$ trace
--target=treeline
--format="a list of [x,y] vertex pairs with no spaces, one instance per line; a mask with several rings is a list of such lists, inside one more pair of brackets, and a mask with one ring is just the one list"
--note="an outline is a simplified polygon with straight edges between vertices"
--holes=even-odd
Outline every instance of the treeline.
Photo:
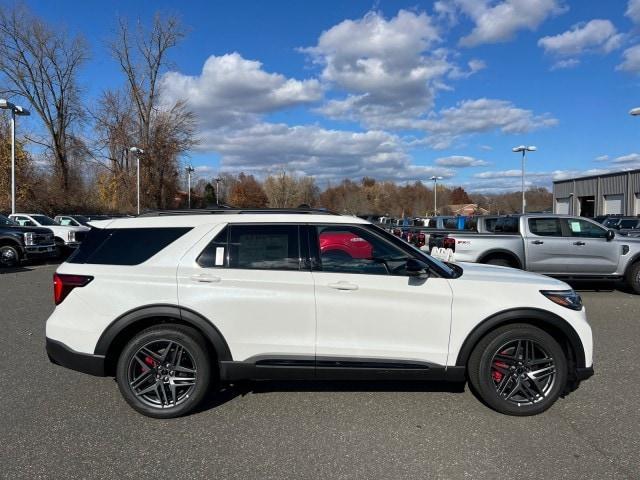
[[[220,181],[200,179],[193,188],[192,206],[197,207],[211,207],[217,205],[216,190],[219,190],[219,203],[235,207],[250,208],[272,207],[277,208],[291,208],[303,205],[324,208],[341,213],[401,216],[422,216],[434,214],[434,190],[420,182],[401,185],[390,181],[377,181],[372,178],[364,178],[359,182],[347,180],[321,190],[312,177],[299,177],[282,172],[281,174],[268,176],[262,183],[253,176],[242,173],[238,175],[223,174],[216,178]],[[461,187],[437,186],[438,214],[452,214],[451,205],[475,204],[491,213],[515,213],[521,210],[521,192],[486,195],[468,193]],[[542,211],[550,209],[552,204],[552,195],[546,188],[532,188],[526,192],[528,211]]]

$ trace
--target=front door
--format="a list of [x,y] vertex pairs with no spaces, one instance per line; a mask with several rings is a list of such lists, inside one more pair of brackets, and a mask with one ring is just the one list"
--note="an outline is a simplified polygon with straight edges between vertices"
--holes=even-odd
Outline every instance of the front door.
[[266,363],[295,357],[298,364],[306,364],[313,368],[316,330],[313,277],[300,253],[299,229],[298,225],[251,225],[233,224],[206,235],[181,261],[178,270],[178,294],[180,306],[190,309],[208,318],[221,333],[227,342],[234,360]]
[[616,272],[621,253],[620,246],[606,240],[607,230],[597,223],[578,218],[561,219],[565,226],[569,251],[567,259],[567,266],[569,273],[596,274],[611,274]]
[[310,241],[312,252],[316,301],[317,327],[316,351],[318,368],[343,365],[366,368],[381,364],[398,368],[446,365],[451,314],[452,291],[447,280],[434,275],[425,279],[408,276],[404,266],[410,253],[389,242],[365,225],[310,226]]
[[559,218],[555,217],[532,217],[527,219],[527,231],[523,237],[526,251],[526,269],[530,271],[548,274],[563,274],[567,272],[568,256],[570,252],[568,239],[563,234],[561,222]]

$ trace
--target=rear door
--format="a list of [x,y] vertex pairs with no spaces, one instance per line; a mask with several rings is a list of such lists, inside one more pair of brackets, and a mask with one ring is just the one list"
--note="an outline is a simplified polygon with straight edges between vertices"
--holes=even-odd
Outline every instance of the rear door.
[[278,224],[231,224],[216,229],[197,244],[183,257],[178,268],[178,293],[180,305],[199,313],[209,319],[221,333],[227,342],[234,360],[268,363],[294,357],[298,364],[314,365],[316,323],[313,279],[305,259],[300,256],[301,249],[298,225]]
[[568,255],[570,254],[569,239],[563,236],[562,224],[560,218],[556,217],[527,217],[527,231],[523,234],[526,252],[527,270],[541,273],[558,274],[567,273]]
[[568,238],[569,249],[567,257],[567,269],[569,273],[594,274],[611,274],[616,272],[621,253],[619,245],[606,240],[607,230],[595,222],[581,218],[562,218],[562,222]]

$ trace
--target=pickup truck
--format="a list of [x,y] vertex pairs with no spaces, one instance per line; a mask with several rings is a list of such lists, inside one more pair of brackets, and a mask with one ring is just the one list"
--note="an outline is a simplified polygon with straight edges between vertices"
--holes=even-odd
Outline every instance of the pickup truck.
[[7,217],[0,215],[0,267],[14,267],[18,265],[23,261],[36,259],[47,258],[55,256],[56,251],[53,234],[51,230],[45,228],[31,227],[25,227],[21,226]]
[[48,228],[53,232],[58,256],[62,255],[65,249],[69,251],[78,247],[84,238],[86,234],[91,228],[83,226],[64,226],[57,223],[51,218],[42,214],[31,214],[17,213],[9,216],[10,219],[22,226],[36,226]]
[[636,294],[640,294],[640,238],[621,236],[590,219],[565,215],[528,214],[499,218],[495,226],[495,233],[449,233],[444,236],[430,239],[429,247],[449,248],[454,251],[455,261],[483,263],[515,268],[568,279],[599,279],[624,280]]

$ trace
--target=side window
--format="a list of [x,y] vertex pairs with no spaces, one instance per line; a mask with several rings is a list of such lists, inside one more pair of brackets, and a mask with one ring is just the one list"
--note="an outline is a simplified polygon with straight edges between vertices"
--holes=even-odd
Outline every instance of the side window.
[[146,261],[190,230],[190,228],[127,228],[125,229],[92,229],[76,251],[66,261],[70,263],[104,264],[109,265],[136,265]]
[[502,217],[497,220],[494,228],[494,232],[511,233],[518,233],[519,229],[519,219],[516,217]]
[[567,223],[569,232],[571,237],[596,238],[606,238],[607,230],[596,224],[591,222],[579,219],[570,218],[565,220]]
[[448,218],[444,219],[444,228],[447,229],[457,229],[458,227],[458,223],[456,218]]
[[562,237],[562,231],[560,221],[558,218],[530,218],[528,221],[529,229],[532,234],[540,236],[549,236]]
[[320,254],[320,264],[317,269],[326,272],[362,274],[393,275],[405,275],[404,270],[408,256],[405,252],[365,229],[360,227],[345,225],[317,226],[318,250]]
[[229,227],[225,227],[207,246],[198,257],[196,261],[200,266],[205,268],[222,267],[227,267],[228,250],[227,248],[228,242],[228,235]]
[[65,226],[73,225],[72,220],[67,217],[61,217],[60,220],[60,225]]
[[247,269],[280,270],[300,270],[299,226],[295,225],[230,225],[228,239],[228,257],[227,264],[228,268]]

